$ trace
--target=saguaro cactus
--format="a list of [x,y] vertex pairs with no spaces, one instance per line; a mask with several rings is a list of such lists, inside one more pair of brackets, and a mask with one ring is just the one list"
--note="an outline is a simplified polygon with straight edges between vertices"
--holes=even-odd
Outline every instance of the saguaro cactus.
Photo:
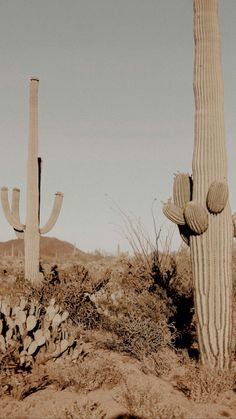
[[[186,196],[186,190],[189,190],[189,202],[183,201],[182,209],[185,225],[179,225],[181,235],[190,246],[191,259],[193,272],[193,284],[199,346],[202,364],[221,370],[226,369],[230,366],[232,325],[232,292],[231,269],[233,226],[231,212],[228,197],[227,174],[227,161],[225,141],[223,91],[223,85],[220,48],[220,36],[218,18],[218,0],[194,0],[194,29],[195,51],[194,77],[195,113],[195,137],[192,168],[193,172],[192,178],[188,177],[189,182],[186,186],[187,174],[178,174],[175,179],[174,186],[174,205],[181,207],[179,196]],[[167,216],[166,207],[167,203],[164,211]]]
[[4,187],[1,190],[1,197],[3,209],[6,217],[8,221],[15,230],[17,237],[23,237],[25,248],[25,277],[33,282],[37,281],[39,277],[39,250],[40,234],[44,234],[51,230],[57,220],[61,207],[63,198],[63,194],[58,191],[55,195],[54,204],[51,215],[47,223],[41,228],[39,228],[40,198],[40,184],[41,160],[38,156],[38,85],[39,79],[33,77],[30,81],[30,97],[29,136],[28,151],[27,174],[27,191],[26,214],[26,225],[20,224],[19,209],[20,190],[16,188],[13,189],[12,202],[12,207],[10,208],[8,196],[8,188]]

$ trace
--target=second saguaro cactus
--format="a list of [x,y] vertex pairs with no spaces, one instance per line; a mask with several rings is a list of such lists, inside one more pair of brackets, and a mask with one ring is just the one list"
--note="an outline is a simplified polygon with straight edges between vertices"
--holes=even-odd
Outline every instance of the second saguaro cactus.
[[47,223],[41,229],[39,226],[40,200],[40,182],[41,160],[38,156],[38,88],[39,78],[31,78],[30,83],[30,103],[29,107],[30,111],[29,120],[29,137],[28,150],[27,173],[26,224],[20,224],[19,209],[20,190],[16,188],[13,189],[12,200],[12,207],[10,208],[8,196],[8,190],[5,186],[1,190],[1,197],[3,209],[6,217],[8,221],[14,229],[18,237],[24,237],[25,253],[25,278],[35,283],[39,278],[39,254],[40,234],[44,234],[51,230],[56,222],[62,205],[63,194],[59,192],[55,194],[54,204],[51,215]]
[[223,370],[230,366],[231,354],[232,322],[232,252],[233,222],[236,226],[236,217],[232,217],[228,199],[226,147],[225,143],[223,85],[220,48],[220,36],[218,18],[218,0],[194,0],[194,29],[195,51],[194,77],[195,113],[195,136],[192,168],[193,172],[192,177],[186,174],[177,174],[174,181],[173,196],[174,203],[168,201],[163,210],[167,217],[178,224],[181,236],[190,247],[193,275],[193,284],[199,346],[202,363],[208,367]]

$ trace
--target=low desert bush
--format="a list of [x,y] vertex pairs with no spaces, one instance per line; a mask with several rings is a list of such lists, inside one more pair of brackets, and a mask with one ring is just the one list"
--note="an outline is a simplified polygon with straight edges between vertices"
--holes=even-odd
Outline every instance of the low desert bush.
[[156,351],[171,344],[173,337],[168,320],[172,312],[166,298],[162,298],[156,293],[155,295],[144,288],[137,291],[121,285],[122,277],[113,275],[107,285],[96,293],[90,294],[89,297],[96,307],[101,317],[101,323],[103,328],[111,332],[115,333],[118,338],[115,343],[113,349],[128,352],[139,359],[146,355]]
[[103,387],[109,389],[114,387],[122,381],[122,375],[114,362],[103,358],[92,359],[88,357],[83,362],[80,358],[75,365],[68,364],[60,369],[56,368],[51,369],[50,376],[57,388],[58,389],[62,390],[69,387],[72,387],[74,391],[85,394],[89,392]]
[[35,364],[30,371],[24,371],[20,370],[15,372],[14,374],[8,369],[1,371],[0,376],[0,397],[4,396],[9,395],[18,400],[22,400],[31,394],[44,389],[48,386],[54,382],[47,370],[45,366]]
[[231,371],[222,372],[224,371],[215,371],[211,369],[199,365],[192,361],[188,361],[186,367],[186,371],[183,377],[179,378],[177,382],[177,388],[183,392],[187,397],[196,402],[204,403],[216,400],[218,398],[219,394],[228,390],[231,390],[235,388],[235,380],[234,373]]
[[93,302],[88,297],[88,293],[92,293],[101,288],[106,280],[98,278],[91,277],[87,269],[82,265],[73,265],[68,268],[67,274],[64,272],[63,280],[61,280],[59,275],[59,283],[54,284],[50,282],[50,278],[46,277],[44,281],[36,287],[31,287],[28,292],[29,298],[32,296],[36,297],[42,304],[46,304],[52,297],[56,299],[57,303],[62,307],[69,312],[70,318],[75,325],[81,325],[88,330],[96,327],[99,325],[100,317]]
[[146,374],[153,374],[159,377],[163,377],[167,378],[173,370],[174,366],[180,365],[180,360],[176,353],[172,349],[168,348],[158,349],[158,352],[154,352],[143,358],[142,363],[142,371]]
[[179,406],[171,404],[162,404],[160,395],[152,390],[151,386],[144,386],[140,384],[135,385],[135,386],[130,383],[126,382],[120,390],[116,393],[115,399],[127,409],[129,414],[144,419],[182,419],[187,418],[185,410]]
[[87,401],[87,402],[83,404],[79,404],[78,402],[73,403],[73,405],[69,407],[67,407],[63,409],[56,409],[56,408],[46,416],[45,415],[45,419],[105,419],[106,415],[103,410],[100,404],[95,402],[89,401]]

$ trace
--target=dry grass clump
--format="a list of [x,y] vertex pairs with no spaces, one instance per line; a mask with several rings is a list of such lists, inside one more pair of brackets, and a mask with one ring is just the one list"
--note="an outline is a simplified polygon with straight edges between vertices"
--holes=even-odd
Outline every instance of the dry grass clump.
[[71,266],[63,280],[56,284],[50,282],[50,277],[40,285],[29,292],[44,305],[53,296],[61,307],[69,312],[69,316],[75,326],[82,326],[85,330],[98,328],[109,331],[116,335],[113,349],[129,352],[135,357],[140,358],[172,343],[174,334],[174,327],[168,324],[170,318],[174,313],[171,299],[167,297],[166,292],[157,285],[153,288],[154,281],[146,267],[136,262],[132,258],[122,257],[113,261],[110,267],[102,267],[98,272],[90,271],[81,265]]
[[67,276],[64,269],[64,276],[62,281],[59,273],[58,282],[50,281],[50,275],[40,284],[36,287],[32,287],[29,291],[29,298],[34,295],[44,306],[53,296],[59,305],[69,312],[70,318],[75,325],[82,325],[87,329],[91,329],[97,327],[100,321],[100,317],[93,302],[88,297],[88,293],[92,293],[101,288],[106,280],[98,278],[91,277],[88,270],[82,265],[75,265],[68,267]]
[[119,339],[119,343],[115,342],[113,349],[128,352],[139,359],[146,355],[156,351],[160,348],[171,344],[173,337],[168,323],[168,319],[172,313],[170,306],[165,298],[157,294],[150,293],[144,285],[142,290],[131,289],[122,285],[123,278],[118,275],[113,274],[106,286],[95,293],[89,295],[89,297],[96,307],[101,317],[103,328],[116,334]]
[[143,358],[142,363],[142,371],[146,374],[153,374],[159,377],[163,377],[167,378],[173,370],[174,366],[180,365],[180,360],[176,353],[172,349],[168,348],[164,348],[157,351],[159,352],[154,352]]
[[103,358],[92,358],[88,357],[83,362],[81,359],[75,364],[60,365],[60,368],[52,366],[49,374],[50,378],[59,390],[62,390],[66,388],[73,388],[74,391],[85,394],[91,391],[102,388],[110,389],[114,387],[122,381],[122,375],[114,361]]
[[185,410],[179,406],[171,404],[162,404],[160,395],[152,390],[151,386],[144,386],[140,383],[136,385],[126,382],[116,395],[116,400],[120,403],[127,409],[129,414],[143,419],[182,419],[187,418]]
[[176,349],[188,349],[196,358],[198,355],[196,348],[196,328],[193,315],[194,315],[193,292],[191,267],[190,258],[188,249],[184,248],[178,252],[171,254],[161,255],[157,260],[153,266],[153,271],[154,289],[158,288],[165,292],[166,296],[172,303],[174,314],[170,317],[169,321],[174,324],[177,333],[176,334],[175,344]]
[[43,389],[52,384],[58,390],[63,390],[67,388],[71,388],[77,392],[86,394],[91,391],[102,388],[107,389],[111,389],[121,383],[123,378],[122,374],[118,368],[114,361],[98,357],[91,359],[88,355],[83,362],[81,358],[74,363],[64,360],[58,363],[51,362],[46,365],[39,365],[35,364],[30,372],[24,371],[18,371],[13,374],[8,371],[0,373],[0,396],[9,395],[18,400],[22,400],[31,394]]
[[87,401],[87,402],[81,405],[78,402],[74,402],[72,406],[64,408],[65,409],[55,409],[44,418],[47,419],[103,419],[107,416],[106,415],[101,407],[102,406],[98,403],[90,401]]
[[31,394],[44,389],[51,384],[52,384],[53,380],[49,375],[45,367],[35,364],[30,372],[26,371],[18,370],[14,374],[8,370],[2,371],[0,375],[0,397],[4,396],[9,395],[18,400],[22,400]]
[[175,253],[174,258],[175,256],[175,262],[176,266],[175,273],[172,277],[170,281],[171,287],[175,289],[176,293],[181,296],[191,297],[193,291],[192,280],[192,273],[190,257],[189,249],[184,248],[179,251]]
[[129,314],[118,320],[118,319],[109,320],[107,327],[114,331],[120,340],[114,344],[113,349],[120,351],[129,353],[138,359],[143,359],[143,357],[171,344],[172,337],[166,321],[160,321],[157,323],[153,320],[144,316],[142,318],[134,311]]
[[226,391],[235,389],[235,377],[232,371],[221,372],[223,371],[215,371],[199,365],[194,362],[189,362],[186,366],[186,372],[183,377],[179,378],[177,382],[177,388],[183,392],[187,397],[196,402],[204,403],[216,400],[220,394]]

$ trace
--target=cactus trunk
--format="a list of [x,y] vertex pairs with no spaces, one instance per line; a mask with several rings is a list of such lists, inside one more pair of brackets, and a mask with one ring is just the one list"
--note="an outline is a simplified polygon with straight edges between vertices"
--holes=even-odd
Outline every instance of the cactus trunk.
[[11,226],[13,227],[18,238],[24,238],[25,252],[25,278],[34,283],[38,282],[40,278],[39,271],[39,261],[40,235],[49,232],[55,225],[61,209],[63,198],[63,194],[59,192],[55,193],[53,208],[48,220],[44,226],[40,229],[40,210],[41,178],[41,158],[38,157],[38,87],[39,79],[35,78],[31,78],[30,83],[30,105],[28,154],[27,169],[27,192],[26,215],[26,225],[20,223],[19,207],[20,191],[17,187],[13,189],[12,206],[10,207],[8,195],[8,187],[1,187],[1,199],[2,205],[6,218]]
[[[194,0],[194,28],[195,50],[194,77],[195,112],[195,138],[193,158],[193,200],[198,202],[207,210],[206,200],[209,188],[214,181],[227,182],[227,161],[225,141],[224,114],[224,100],[220,45],[220,36],[218,18],[218,0]],[[202,364],[221,370],[229,368],[231,353],[232,315],[232,288],[231,279],[232,239],[233,235],[232,228],[232,218],[228,200],[221,214],[208,213],[208,228],[203,234],[190,236],[190,248],[193,272],[195,307],[197,318],[199,344]]]
[[30,84],[30,107],[29,130],[28,160],[27,165],[27,195],[26,218],[26,224],[24,240],[25,246],[25,277],[33,282],[37,281],[39,273],[39,244],[40,240],[39,225],[39,178],[38,155],[38,79],[31,79]]

